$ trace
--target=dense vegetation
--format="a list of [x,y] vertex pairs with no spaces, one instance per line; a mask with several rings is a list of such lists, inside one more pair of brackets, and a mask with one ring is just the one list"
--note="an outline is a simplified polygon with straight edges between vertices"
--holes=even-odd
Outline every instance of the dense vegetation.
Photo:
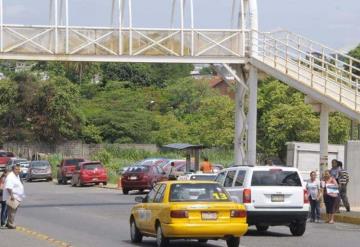
[[[34,141],[59,142],[65,140],[82,140],[88,143],[151,143],[162,144],[174,142],[182,142],[201,143],[208,146],[231,149],[233,144],[234,118],[234,103],[232,99],[210,88],[207,81],[195,80],[188,76],[193,66],[183,65],[93,63],[83,63],[37,62],[31,71],[16,73],[11,71],[12,62],[7,62],[0,70],[8,77],[4,80],[0,80],[0,142],[14,140],[27,142]],[[304,104],[304,95],[272,78],[259,82],[258,111],[258,150],[262,155],[284,157],[286,141],[319,142],[319,115],[313,112],[311,106]],[[349,137],[350,121],[339,113],[332,113],[330,120],[330,129],[329,138],[331,143],[345,143]],[[360,46],[349,53],[360,58]],[[49,79],[43,80],[43,72],[48,73]],[[93,80],[97,75],[101,80]],[[205,70],[201,73],[213,73]]]

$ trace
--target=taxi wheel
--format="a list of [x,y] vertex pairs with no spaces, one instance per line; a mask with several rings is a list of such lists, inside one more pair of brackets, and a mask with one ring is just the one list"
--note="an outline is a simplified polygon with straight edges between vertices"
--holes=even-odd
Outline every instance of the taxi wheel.
[[137,227],[134,218],[131,218],[130,225],[130,229],[131,241],[134,243],[139,243],[141,242],[143,237],[141,233]]
[[162,230],[160,222],[157,226],[156,235],[156,237],[157,247],[167,247],[169,244],[169,239],[165,237],[164,236]]
[[238,237],[228,237],[230,238],[226,239],[227,245],[229,247],[239,247],[240,243],[240,238]]
[[297,223],[292,223],[290,226],[290,230],[293,236],[301,236],[305,233],[306,227],[306,222],[295,222]]

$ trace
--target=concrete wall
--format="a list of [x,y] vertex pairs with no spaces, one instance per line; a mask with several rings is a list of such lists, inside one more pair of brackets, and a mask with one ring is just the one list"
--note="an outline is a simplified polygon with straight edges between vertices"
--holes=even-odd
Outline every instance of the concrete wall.
[[346,146],[345,167],[349,173],[350,181],[348,185],[348,195],[351,207],[360,207],[360,152],[360,141],[349,141]]
[[[287,165],[295,167],[302,171],[308,171],[319,170],[320,158],[320,144],[316,143],[289,142],[287,145]],[[345,150],[345,145],[329,145],[328,150],[329,155],[328,156],[328,168],[331,169],[331,160],[334,159],[344,162]]]
[[12,142],[3,144],[4,149],[10,151],[14,152],[17,156],[26,158],[30,160],[35,153],[52,154],[56,153],[60,154],[65,157],[84,157],[88,159],[94,154],[100,150],[106,147],[120,149],[139,149],[154,152],[158,150],[157,146],[153,144],[85,144],[81,142],[75,141],[70,141],[64,143],[51,145],[44,143],[18,143]]

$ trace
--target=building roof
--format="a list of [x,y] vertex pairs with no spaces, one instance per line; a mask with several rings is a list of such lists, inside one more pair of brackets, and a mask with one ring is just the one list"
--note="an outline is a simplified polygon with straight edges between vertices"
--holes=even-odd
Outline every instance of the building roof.
[[163,146],[163,148],[173,149],[180,150],[198,149],[201,149],[206,148],[202,145],[196,144],[180,143],[175,143],[171,144],[168,144]]

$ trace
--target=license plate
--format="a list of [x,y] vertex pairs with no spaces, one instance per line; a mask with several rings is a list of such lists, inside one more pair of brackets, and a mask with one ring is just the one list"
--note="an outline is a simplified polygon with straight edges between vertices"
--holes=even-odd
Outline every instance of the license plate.
[[94,178],[91,180],[96,181],[98,180],[98,178]]
[[202,212],[202,219],[205,220],[216,220],[217,218],[217,213],[215,212]]
[[284,202],[284,195],[271,195],[271,201],[274,202]]
[[137,180],[137,176],[132,176],[131,175],[130,180]]

